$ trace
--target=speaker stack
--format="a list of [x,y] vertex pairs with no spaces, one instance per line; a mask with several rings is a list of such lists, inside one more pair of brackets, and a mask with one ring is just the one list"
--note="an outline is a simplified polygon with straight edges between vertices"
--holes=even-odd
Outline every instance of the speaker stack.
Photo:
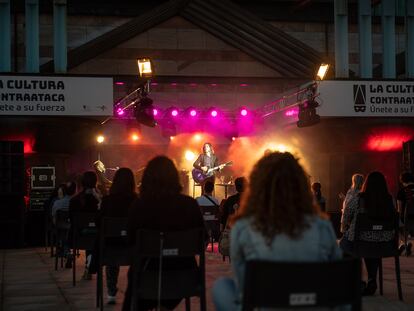
[[414,140],[409,140],[411,141],[404,142],[403,145],[403,171],[409,171],[413,173],[414,173]]
[[4,248],[11,247],[19,247],[23,245],[24,241],[24,221],[25,203],[24,199],[25,185],[24,145],[22,141],[0,141],[0,247]]

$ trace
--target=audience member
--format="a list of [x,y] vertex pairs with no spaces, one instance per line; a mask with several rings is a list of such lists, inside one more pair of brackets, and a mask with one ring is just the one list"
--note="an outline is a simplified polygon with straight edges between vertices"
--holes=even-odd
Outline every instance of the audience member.
[[52,216],[54,220],[58,210],[68,210],[69,206],[70,200],[72,197],[76,192],[76,184],[73,182],[67,182],[65,185],[64,183],[60,189],[59,187],[59,191],[62,191],[63,196],[62,198],[55,201],[54,202],[52,208]]
[[[371,218],[384,220],[396,217],[396,213],[392,196],[389,194],[387,184],[384,175],[379,172],[371,172],[366,179],[362,187],[358,200],[354,200],[355,206],[350,206],[349,209],[354,211],[350,216],[352,219],[340,242],[340,246],[346,254],[353,255],[353,243],[355,239],[355,225],[358,214],[366,214]],[[368,277],[368,281],[363,293],[365,295],[373,295],[377,288],[377,284],[376,280],[380,259],[376,258],[364,258],[365,265],[367,270]],[[368,232],[362,232],[358,239],[370,242],[384,242],[391,241],[394,237],[395,231],[383,231],[379,232],[373,231]]]
[[[81,185],[82,183],[82,191],[77,194],[70,200],[69,209],[69,214],[71,219],[71,223],[73,223],[73,218],[75,213],[97,213],[99,208],[101,197],[100,193],[96,190],[97,178],[95,172],[91,171],[86,171],[82,176]],[[86,259],[85,270],[83,275],[83,279],[90,280],[92,277],[88,270],[91,259],[92,250],[86,250],[85,253]]]
[[317,182],[314,182],[311,187],[313,195],[314,201],[320,208],[323,212],[326,212],[326,201],[324,197],[322,195],[321,188],[321,183]]
[[[173,231],[204,227],[203,219],[197,203],[193,198],[181,194],[182,189],[180,184],[178,172],[173,162],[168,158],[164,156],[157,156],[148,163],[143,175],[139,198],[132,205],[129,218],[128,237],[131,244],[135,243],[136,230],[143,229],[162,231]],[[174,270],[187,269],[195,266],[196,262],[195,258],[166,258],[163,259],[163,270]],[[131,304],[133,274],[139,277],[139,271],[133,271],[131,267],[128,273],[128,286],[125,295],[123,310],[129,311]],[[140,299],[138,303],[140,310],[149,310],[157,306],[157,300]],[[161,304],[164,308],[173,309],[180,303],[181,299],[173,300],[162,299]],[[153,260],[149,259],[145,268],[158,271],[158,260]]]
[[210,180],[208,180],[204,183],[203,188],[203,195],[199,197],[196,198],[197,202],[198,202],[199,206],[219,206],[219,202],[218,201],[213,195],[214,187],[214,183]]
[[[213,299],[218,311],[239,310],[240,298],[244,283],[244,274],[246,261],[257,259],[275,261],[330,261],[341,257],[341,253],[336,244],[336,237],[330,222],[322,218],[319,208],[314,205],[307,175],[294,157],[289,153],[274,152],[260,159],[253,169],[250,178],[250,184],[242,200],[240,211],[235,215],[231,235],[230,251],[235,280],[228,278],[219,279],[213,286]],[[283,282],[283,280],[275,280],[275,282]]]
[[[100,217],[128,217],[131,204],[137,197],[136,192],[136,186],[133,172],[128,168],[120,168],[115,174],[112,185],[109,191],[109,195],[104,197],[101,204]],[[105,266],[108,295],[108,304],[114,304],[116,301],[117,283],[119,272],[119,266]]]
[[[402,188],[398,191],[397,198],[397,203],[398,211],[400,214],[401,220],[404,224],[405,220],[405,215],[407,208],[414,209],[414,175],[409,172],[405,172],[400,175],[400,181]],[[405,246],[405,237],[404,235],[409,233],[404,230],[403,234],[401,235],[404,242],[400,246],[400,254],[405,250],[407,255],[411,255],[412,251],[412,242],[408,242]],[[414,211],[411,211],[413,215]],[[413,235],[413,232],[410,233]]]
[[233,214],[238,210],[240,202],[241,196],[245,188],[246,184],[246,178],[242,177],[240,177],[235,179],[235,186],[237,193],[229,197],[228,197],[223,206],[220,222],[221,227],[221,231],[224,230],[228,221],[228,217]]
[[361,190],[364,180],[364,176],[360,174],[354,174],[352,177],[352,184],[346,194],[344,198],[342,210],[341,223],[341,232],[343,233],[348,230],[354,215],[357,205],[358,207],[359,194]]

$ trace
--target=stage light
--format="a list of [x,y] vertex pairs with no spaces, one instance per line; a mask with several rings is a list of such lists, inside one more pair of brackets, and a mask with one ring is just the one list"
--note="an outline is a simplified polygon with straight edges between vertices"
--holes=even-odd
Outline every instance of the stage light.
[[97,143],[101,144],[102,143],[105,141],[105,137],[102,135],[98,135],[96,138]]
[[195,117],[197,115],[197,111],[195,109],[191,109],[193,110],[190,110],[190,115],[191,117]]
[[194,140],[199,141],[201,141],[202,137],[202,135],[200,134],[196,134],[192,137],[194,137]]
[[141,59],[137,59],[137,63],[140,77],[142,78],[151,79],[153,75],[152,65],[150,59],[148,58],[139,58]]
[[153,110],[153,115],[156,116],[158,115],[158,111],[155,107]]
[[217,110],[212,110],[210,114],[212,117],[217,117],[218,113]]
[[124,111],[125,112],[122,108],[118,108],[116,111],[117,115],[120,116],[124,115]]
[[173,109],[172,111],[171,109],[171,116],[176,117],[178,116],[178,110],[177,109]]
[[174,140],[175,137],[174,136],[170,136],[169,138],[171,141]]
[[131,134],[131,140],[136,141],[140,140],[139,139],[139,135],[135,133]]
[[241,117],[242,116],[244,117],[247,116],[248,112],[247,109],[243,108],[240,110]]
[[157,123],[154,118],[154,112],[153,103],[152,99],[151,99],[147,97],[144,97],[139,100],[139,102],[134,105],[134,115],[137,121],[138,122],[144,125],[151,127],[156,127]]
[[235,141],[236,139],[237,138],[233,136],[232,139],[232,141]]
[[195,153],[189,150],[188,149],[185,153],[185,159],[189,161],[193,161],[195,158]]
[[321,80],[321,82],[324,78],[329,68],[329,64],[322,63],[319,68],[317,75],[317,80]]

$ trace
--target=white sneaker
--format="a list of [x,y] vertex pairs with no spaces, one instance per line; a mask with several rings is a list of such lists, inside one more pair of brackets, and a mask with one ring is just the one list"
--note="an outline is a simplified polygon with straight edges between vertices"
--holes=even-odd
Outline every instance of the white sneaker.
[[107,305],[108,304],[116,304],[116,296],[112,296],[108,295]]

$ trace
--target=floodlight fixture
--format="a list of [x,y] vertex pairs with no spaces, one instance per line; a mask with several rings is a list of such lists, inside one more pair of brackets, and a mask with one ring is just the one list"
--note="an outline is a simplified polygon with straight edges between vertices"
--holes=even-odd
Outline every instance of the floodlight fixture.
[[153,76],[153,72],[151,60],[148,58],[139,58],[138,60],[137,58],[137,63],[140,77],[143,78],[147,79],[151,79]]
[[330,65],[325,63],[322,63],[320,66],[316,76],[318,81],[319,79],[320,81],[324,80],[325,77]]

